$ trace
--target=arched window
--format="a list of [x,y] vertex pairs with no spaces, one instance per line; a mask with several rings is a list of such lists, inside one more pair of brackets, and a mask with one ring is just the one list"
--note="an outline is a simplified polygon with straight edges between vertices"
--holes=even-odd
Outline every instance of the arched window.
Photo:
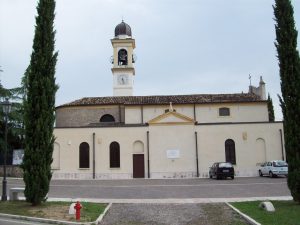
[[128,58],[127,51],[124,49],[120,49],[118,53],[118,65],[128,65]]
[[110,168],[120,168],[120,146],[118,142],[112,142],[110,145]]
[[225,107],[221,108],[219,108],[219,116],[230,116],[230,109]]
[[79,147],[79,168],[89,168],[89,163],[90,165],[89,160],[90,162],[89,157],[89,144],[85,142],[82,142]]
[[225,142],[225,152],[226,162],[231,162],[232,164],[236,164],[235,146],[235,142],[231,139],[227,139]]
[[110,114],[106,114],[104,115],[100,118],[100,122],[115,122],[115,118],[111,115]]
[[266,163],[266,147],[265,140],[263,138],[260,138],[256,139],[256,141],[255,148],[253,148],[253,152],[256,160],[256,165],[260,165],[264,163],[265,161]]

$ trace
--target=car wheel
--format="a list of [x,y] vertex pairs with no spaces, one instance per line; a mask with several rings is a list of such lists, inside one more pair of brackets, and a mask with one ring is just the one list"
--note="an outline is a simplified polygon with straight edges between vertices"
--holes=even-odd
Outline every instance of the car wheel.
[[270,177],[273,178],[275,177],[273,173],[270,171],[269,174]]
[[260,169],[259,172],[259,176],[262,177],[263,177],[263,175]]
[[216,175],[216,179],[219,180],[220,178],[220,176],[218,175]]
[[234,176],[231,176],[232,181],[234,178]]

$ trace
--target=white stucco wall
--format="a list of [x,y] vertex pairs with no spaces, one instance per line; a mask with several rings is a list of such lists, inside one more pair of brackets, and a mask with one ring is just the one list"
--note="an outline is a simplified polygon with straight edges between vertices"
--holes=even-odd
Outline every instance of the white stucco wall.
[[[263,102],[257,103],[234,103],[220,104],[198,104],[195,109],[196,115],[196,120],[200,123],[211,123],[234,122],[264,122],[268,121],[268,116],[267,103]],[[166,109],[169,109],[169,105],[161,106],[163,105],[152,105],[148,106],[143,106],[143,113],[144,123],[164,113]],[[141,112],[142,108],[139,106],[125,106],[125,123],[132,124],[141,123]],[[194,119],[194,105],[190,104],[184,105],[173,105],[173,108],[179,113]],[[226,107],[230,109],[230,116],[219,116],[219,108],[223,108],[221,107]]]
[[[74,129],[70,128],[66,129],[55,129],[54,134],[56,138],[56,143],[60,143],[60,170],[54,170],[54,178],[73,178],[92,179],[93,145],[93,133],[95,133],[95,162],[96,160],[95,168],[96,178],[100,179],[121,178],[132,178],[132,155],[134,152],[134,142],[139,141],[146,145],[146,130],[142,127],[140,128],[80,128]],[[90,169],[79,169],[79,144],[86,141],[90,147]],[[120,145],[120,168],[110,168],[109,161],[109,147],[112,141],[117,141]],[[145,159],[146,161],[146,154]]]
[[[95,169],[96,179],[125,179],[132,178],[133,168],[132,153],[141,153],[141,144],[144,148],[145,170],[145,177],[147,177],[147,131],[149,131],[150,174],[152,178],[173,178],[196,177],[196,158],[195,131],[197,132],[198,140],[199,169],[200,177],[207,177],[209,167],[213,162],[225,160],[225,141],[228,139],[234,139],[236,150],[236,159],[237,163],[235,167],[237,176],[256,176],[258,165],[263,160],[282,159],[282,154],[279,129],[282,129],[282,123],[249,123],[251,124],[213,125],[153,125],[141,127],[88,128],[59,128],[55,129],[54,134],[56,138],[56,142],[60,149],[59,154],[55,154],[54,157],[60,156],[59,160],[55,158],[55,168],[53,178],[74,179],[92,179],[93,145],[93,133],[95,133],[95,155],[96,165]],[[120,145],[120,168],[116,169],[109,168],[109,146],[112,141],[117,141]],[[79,144],[86,141],[90,147],[90,169],[79,169]],[[180,157],[175,159],[168,159],[166,150],[180,150]],[[264,149],[263,145],[265,145],[265,153],[257,152]],[[259,143],[263,138],[264,144]]]
[[[196,160],[195,162],[196,155],[195,144],[194,129],[194,125],[166,125],[162,126],[149,126],[150,152],[150,161],[151,165],[150,169],[152,178],[165,178],[196,177]],[[167,150],[178,150],[180,157],[173,159],[167,158]]]
[[125,124],[137,124],[142,123],[141,114],[141,110],[142,110],[140,106],[135,106],[127,107],[126,105],[125,110]]
[[[256,176],[259,164],[265,161],[276,159],[282,159],[282,153],[280,135],[279,129],[282,129],[282,123],[256,123],[254,124],[217,125],[207,125],[197,126],[196,130],[198,134],[198,140],[199,162],[200,170],[203,174],[200,176],[206,176],[208,172],[208,168],[216,161],[225,161],[225,142],[228,138],[234,140],[236,152],[236,175],[241,176]],[[256,143],[257,139],[263,139],[265,143],[265,152],[259,152]]]
[[[259,122],[268,121],[268,112],[266,103],[237,103],[235,104],[230,103],[226,104],[211,104],[197,105],[196,110],[196,120],[200,123],[212,123],[233,122]],[[225,107],[230,109],[230,116],[219,116],[219,108],[223,108],[221,107]]]

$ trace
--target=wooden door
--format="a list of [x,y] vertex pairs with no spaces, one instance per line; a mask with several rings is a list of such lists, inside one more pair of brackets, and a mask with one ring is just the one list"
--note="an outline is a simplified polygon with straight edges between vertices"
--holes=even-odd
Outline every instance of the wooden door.
[[144,154],[133,154],[133,178],[144,178],[145,173],[144,164]]

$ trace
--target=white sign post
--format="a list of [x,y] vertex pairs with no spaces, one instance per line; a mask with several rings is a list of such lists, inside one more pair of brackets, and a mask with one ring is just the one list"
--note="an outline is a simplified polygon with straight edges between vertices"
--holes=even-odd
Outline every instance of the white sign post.
[[14,165],[18,165],[22,164],[23,161],[24,151],[23,149],[15,149],[17,150],[13,150],[13,159],[12,164]]

